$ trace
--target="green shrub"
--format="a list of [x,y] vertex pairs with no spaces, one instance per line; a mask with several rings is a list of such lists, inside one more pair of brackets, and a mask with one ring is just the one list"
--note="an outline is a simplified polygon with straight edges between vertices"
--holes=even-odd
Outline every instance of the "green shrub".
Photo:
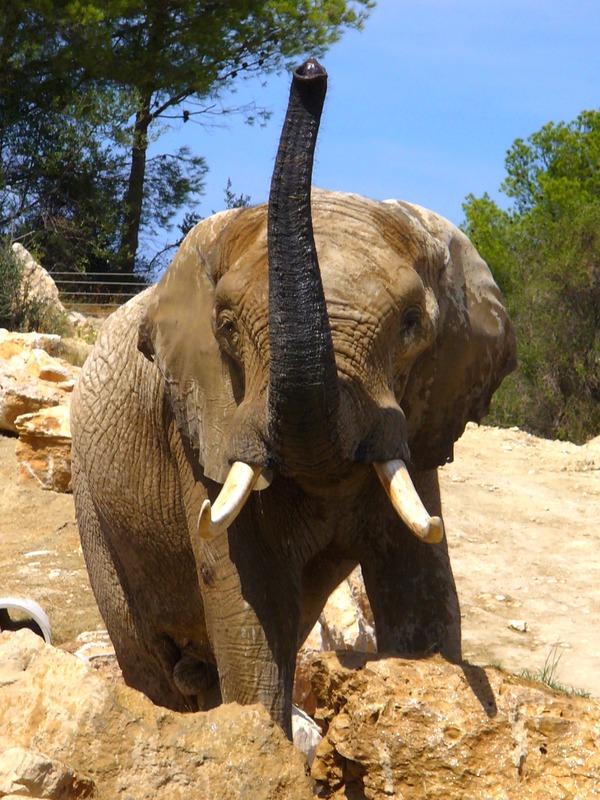
[[504,296],[517,333],[518,369],[506,380],[495,395],[489,420],[490,424],[515,425],[537,435],[581,443],[600,434],[600,170],[600,111],[583,112],[571,123],[548,124],[526,141],[516,140],[506,158],[507,178],[500,188],[513,202],[513,208],[503,209],[486,194],[478,198],[470,194],[463,206],[466,218],[462,226],[492,270]]

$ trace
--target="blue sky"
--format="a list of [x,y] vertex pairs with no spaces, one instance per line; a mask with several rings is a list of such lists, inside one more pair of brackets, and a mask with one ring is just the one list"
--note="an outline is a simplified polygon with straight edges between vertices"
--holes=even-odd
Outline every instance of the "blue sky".
[[[480,196],[486,190],[494,197],[504,176],[504,157],[515,137],[526,138],[549,121],[573,120],[582,109],[600,108],[600,3],[592,0],[380,0],[361,33],[350,31],[321,59],[329,74],[329,86],[317,150],[313,182],[318,187],[355,192],[379,199],[396,197],[426,206],[459,224],[463,218],[461,205],[469,192]],[[197,212],[205,216],[224,207],[224,186],[231,177],[234,192],[249,194],[255,203],[267,200],[271,172],[289,92],[289,75],[270,76],[264,89],[256,79],[242,84],[234,97],[224,99],[224,105],[239,104],[254,99],[274,112],[266,128],[248,127],[241,118],[229,117],[227,126],[207,130],[193,123],[179,124],[159,140],[154,150],[167,152],[177,145],[188,144],[194,153],[205,157],[209,166],[205,195]]]

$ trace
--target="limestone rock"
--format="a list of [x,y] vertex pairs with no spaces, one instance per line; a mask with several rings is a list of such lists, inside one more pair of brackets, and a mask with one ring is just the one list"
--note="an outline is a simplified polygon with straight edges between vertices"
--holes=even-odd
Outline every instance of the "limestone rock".
[[[30,631],[0,634],[0,753],[12,749],[23,761],[25,772],[30,767],[37,776],[43,771],[39,765],[49,763],[47,786],[25,795],[19,774],[13,785],[1,784],[0,793],[43,798],[95,797],[99,800],[112,800],[117,797],[133,800],[175,800],[193,798],[231,800],[238,798],[310,800],[312,792],[303,756],[290,744],[262,706],[225,705],[203,714],[179,714],[153,705],[146,697],[127,687],[107,682],[76,657],[47,645]],[[48,793],[48,787],[63,779],[67,784],[62,795]],[[82,789],[70,791],[67,782]]]
[[0,754],[0,797],[18,797],[43,798],[49,800],[60,800],[64,798],[83,798],[96,796],[94,782],[76,773],[63,763],[37,751],[18,747],[10,747]]
[[292,732],[294,745],[302,751],[306,757],[309,764],[312,764],[315,756],[316,748],[322,739],[320,728],[310,716],[300,709],[293,705],[292,710]]
[[439,657],[420,660],[326,653],[315,660],[311,682],[320,704],[319,713],[328,729],[311,768],[322,798],[365,798],[372,800],[394,797],[404,800],[479,800],[483,798],[497,800],[560,800],[600,796],[600,706],[597,701],[564,695],[494,669],[450,664]]
[[40,379],[39,370],[49,367],[43,360],[52,358],[42,347],[44,345],[56,351],[61,337],[34,333],[33,334],[13,333],[0,328],[0,430],[17,433],[15,421],[18,416],[36,411],[42,408],[58,405],[65,397],[65,390],[56,381]]
[[358,566],[351,574],[331,595],[319,620],[320,630],[320,650],[354,650],[362,652],[376,652],[376,639],[360,568]]
[[56,335],[32,333],[13,333],[1,328],[0,333],[0,430],[16,433],[17,429],[15,422],[16,418],[24,414],[33,413],[43,408],[69,403],[70,395],[79,372],[78,368],[53,355],[60,347],[60,337]]
[[19,416],[14,422],[19,434],[19,440],[16,446],[16,452],[19,468],[19,482],[32,483],[43,489],[61,492],[70,491],[71,469],[71,444],[69,410],[69,405],[59,405]]
[[17,433],[15,421],[19,416],[37,411],[41,409],[56,406],[65,400],[63,391],[40,382],[29,380],[19,380],[17,376],[11,375],[5,371],[0,362],[0,431],[12,433]]
[[90,666],[109,682],[118,682],[124,685],[124,680],[116,656],[113,644],[106,630],[101,629],[92,631],[84,631],[77,635],[75,641],[63,647]]
[[58,334],[53,334],[34,332],[30,332],[26,333],[9,331],[4,328],[0,328],[0,359],[8,359],[25,351],[35,349],[41,349],[45,351],[50,355],[56,355],[59,349],[61,338]]
[[316,700],[311,688],[309,676],[310,666],[316,654],[324,651],[339,650],[347,650],[371,653],[376,652],[376,636],[360,568],[358,567],[337,588],[330,597],[324,609],[298,655],[295,681],[294,702],[308,713],[313,715],[316,705]]
[[38,264],[24,246],[15,242],[12,246],[12,251],[23,267],[23,286],[29,297],[44,303],[50,308],[58,312],[66,311],[59,298],[59,293],[56,285],[52,277],[42,266]]
[[106,630],[103,629],[99,630],[82,632],[76,637],[74,655],[85,662],[91,664],[96,660],[116,657],[114,647]]
[[[116,657],[115,651],[107,631],[102,629],[93,631],[84,631],[77,636],[75,642],[70,645],[68,649],[78,658],[100,672],[104,679],[111,682],[124,682]],[[304,753],[310,765],[314,757],[314,753],[317,745],[322,739],[320,729],[313,719],[300,709],[293,705],[292,712],[292,721],[293,743]]]
[[34,348],[30,352],[23,365],[26,373],[32,376],[32,378],[54,384],[59,388],[67,392],[71,392],[74,386],[76,373],[78,373],[78,369],[74,367],[67,362],[59,358],[51,356],[42,349],[38,348]]
[[69,491],[71,470],[69,410],[71,393],[80,370],[54,354],[60,346],[60,337],[51,335],[11,333],[5,330],[0,330],[0,430],[18,433],[20,438],[16,448],[19,465],[19,480],[60,492]]

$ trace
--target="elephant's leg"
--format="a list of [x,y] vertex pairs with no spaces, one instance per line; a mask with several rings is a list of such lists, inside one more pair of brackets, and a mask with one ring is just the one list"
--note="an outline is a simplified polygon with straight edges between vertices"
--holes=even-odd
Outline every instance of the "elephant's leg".
[[[446,538],[439,544],[424,544],[412,535],[393,513],[383,515],[381,524],[367,551],[360,556],[365,585],[374,616],[379,652],[389,651],[407,655],[421,655],[437,651],[452,661],[461,661],[461,628],[459,603],[449,558]],[[412,474],[413,482],[431,515],[441,515],[441,504],[436,470]]]
[[269,549],[250,526],[245,526],[243,513],[227,533],[212,541],[197,540],[195,553],[203,596],[208,630],[217,665],[223,702],[238,702],[242,704],[262,703],[291,739],[291,708],[300,612],[300,575],[295,576],[281,554]]
[[157,704],[180,711],[197,710],[197,700],[193,697],[185,696],[178,688],[173,677],[178,662],[181,658],[181,652],[168,637],[149,638],[142,623],[137,617],[132,594],[128,589],[126,576],[106,534],[107,524],[102,522],[92,500],[85,475],[79,474],[74,483],[77,507],[77,517],[82,547],[95,597],[115,649],[125,682],[130,686],[142,692]]
[[348,576],[357,565],[357,560],[341,557],[336,549],[326,549],[309,561],[303,569],[302,594],[302,607],[301,622],[298,645],[301,646],[318,620],[331,594]]

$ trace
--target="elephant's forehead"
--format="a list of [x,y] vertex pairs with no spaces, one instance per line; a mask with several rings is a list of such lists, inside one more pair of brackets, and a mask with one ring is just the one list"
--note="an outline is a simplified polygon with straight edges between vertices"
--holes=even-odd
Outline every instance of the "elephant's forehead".
[[345,235],[320,235],[316,231],[315,241],[322,278],[325,290],[359,289],[384,285],[394,281],[398,272],[407,267],[400,256],[382,242],[361,240],[359,236],[353,237],[349,234]]
[[421,281],[408,258],[397,252],[378,235],[369,236],[364,226],[353,231],[345,226],[339,226],[335,231],[322,232],[315,229],[315,241],[325,295],[328,302],[349,303],[361,306],[368,297],[370,303],[399,303],[407,292],[422,286]]
[[[393,218],[388,205],[354,195],[315,190],[312,205],[312,221],[317,252],[325,294],[328,301],[342,303],[356,303],[367,296],[372,301],[379,296],[400,299],[409,287],[420,285],[420,281],[414,270],[415,261],[420,254],[408,232],[403,230],[395,214]],[[267,207],[263,206],[252,210],[247,217],[241,216],[229,234],[230,245],[225,251],[228,272],[221,282],[222,289],[234,295],[267,300]]]

